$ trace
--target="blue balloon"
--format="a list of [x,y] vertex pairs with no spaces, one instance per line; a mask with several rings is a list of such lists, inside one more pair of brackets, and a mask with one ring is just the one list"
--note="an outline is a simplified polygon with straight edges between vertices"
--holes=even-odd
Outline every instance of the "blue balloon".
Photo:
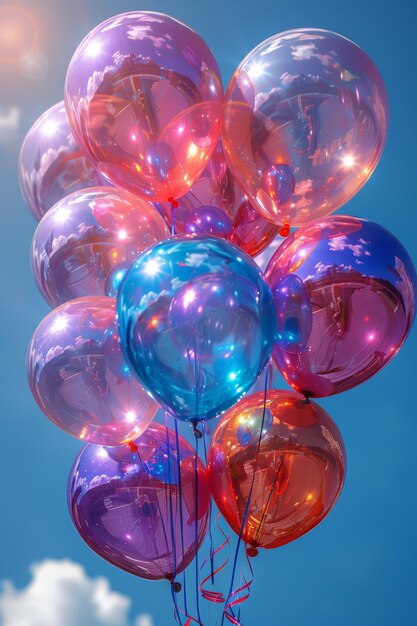
[[219,238],[181,235],[154,245],[141,255],[131,267],[119,291],[118,302],[118,321],[122,347],[129,363],[144,386],[165,409],[179,418],[193,422],[214,417],[231,407],[253,384],[267,363],[276,337],[276,323],[272,294],[255,262],[235,245]]

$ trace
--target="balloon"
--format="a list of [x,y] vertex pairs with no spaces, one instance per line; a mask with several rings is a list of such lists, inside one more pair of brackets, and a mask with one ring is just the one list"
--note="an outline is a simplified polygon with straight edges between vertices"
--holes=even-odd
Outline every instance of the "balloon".
[[190,234],[213,235],[226,239],[230,239],[233,231],[233,226],[230,220],[224,212],[216,206],[210,205],[205,206],[203,205],[192,212],[186,221],[185,226],[186,232]]
[[[175,233],[180,234],[184,233],[214,235],[229,240],[237,245],[252,256],[259,254],[274,238],[278,233],[279,228],[262,217],[253,207],[247,199],[241,188],[233,178],[225,160],[220,141],[211,159],[203,173],[190,189],[187,194],[180,199],[178,208],[173,211]],[[170,202],[164,202],[158,205],[168,224],[172,223],[172,210]]]
[[389,104],[383,81],[376,67],[367,54],[351,41],[333,32],[312,28],[292,30],[275,35],[260,44],[240,63],[227,88],[223,120],[223,143],[229,168],[255,208],[266,218],[279,225],[299,226],[309,221],[332,213],[354,196],[370,177],[380,158],[387,134],[389,119]]
[[[131,447],[107,448],[91,444],[84,447],[78,456],[70,474],[68,486],[68,500],[70,513],[75,526],[82,538],[93,551],[114,565],[134,575],[148,579],[167,579],[171,581],[190,564],[203,540],[208,529],[209,493],[205,468],[188,442],[180,436],[178,452],[175,433],[154,422]],[[195,496],[198,489],[198,502]]]
[[91,160],[84,155],[76,143],[69,127],[63,102],[59,102],[41,115],[31,128],[26,136],[21,149],[19,160],[19,174],[22,193],[35,219],[39,221],[49,208],[66,196],[75,191],[104,184],[104,179],[94,166]]
[[143,389],[129,370],[120,349],[115,316],[116,301],[110,298],[94,296],[73,300],[53,310],[40,324],[33,335],[27,354],[27,371],[29,384],[33,395],[40,408],[52,422],[66,432],[84,441],[112,445],[128,442],[138,436],[148,427],[157,411],[158,406]]
[[[312,402],[304,404],[299,395],[291,391],[269,390],[265,406],[263,393],[254,394],[243,399],[223,416],[211,439],[208,456],[208,474],[211,493],[220,511],[234,531],[239,534],[243,523],[243,541],[254,548],[276,548],[296,539],[306,533],[323,520],[336,503],[343,486],[346,464],[344,443],[340,432],[331,417],[319,406]],[[258,452],[261,427],[262,436]],[[252,550],[249,554],[257,554]]]
[[99,187],[74,193],[58,202],[41,220],[35,233],[32,246],[32,268],[37,286],[44,298],[52,307],[76,297],[91,295],[115,294],[115,285],[111,286],[115,271],[129,267],[140,253],[149,246],[169,236],[169,230],[161,216],[151,204],[125,191],[111,187]]
[[212,418],[229,407],[251,387],[269,359],[276,332],[273,305],[271,293],[254,261],[237,247],[219,238],[178,236],[149,248],[132,266],[119,290],[118,303],[119,330],[125,355],[144,386],[165,409],[181,419],[193,421]]
[[65,99],[70,125],[77,140],[84,148],[102,173],[113,183],[152,201],[165,201],[171,196],[177,198],[185,194],[201,174],[215,148],[220,133],[223,92],[218,64],[208,46],[195,31],[172,17],[158,13],[136,11],[115,16],[96,27],[81,43],[70,62],[65,85]]
[[[295,232],[277,249],[266,270],[265,277],[272,290],[275,302],[279,338],[274,348],[273,357],[287,382],[306,396],[326,396],[350,389],[371,377],[384,367],[398,351],[406,339],[414,318],[417,281],[413,263],[401,243],[388,231],[376,223],[354,217],[337,215],[313,222]],[[282,295],[282,285],[287,287],[287,296]],[[290,338],[290,325],[294,336]]]

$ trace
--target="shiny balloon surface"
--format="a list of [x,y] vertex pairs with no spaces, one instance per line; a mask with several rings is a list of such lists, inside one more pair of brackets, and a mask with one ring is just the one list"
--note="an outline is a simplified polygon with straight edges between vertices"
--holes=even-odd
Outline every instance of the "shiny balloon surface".
[[100,170],[111,182],[151,200],[166,201],[170,196],[179,197],[185,194],[203,171],[218,141],[221,125],[222,85],[217,62],[207,45],[195,31],[172,17],[157,13],[136,11],[115,16],[100,24],[84,39],[73,56],[66,78],[65,99],[69,120],[77,141],[85,148]]
[[241,63],[233,75],[226,93],[223,123],[223,144],[230,169],[247,194],[251,202],[265,218],[281,225],[299,226],[311,220],[331,213],[347,202],[366,182],[378,163],[385,141],[389,120],[389,104],[383,81],[375,65],[363,50],[341,35],[321,29],[298,29],[277,34],[257,46]]
[[343,486],[346,462],[343,439],[336,425],[329,415],[315,403],[304,404],[300,395],[290,391],[269,390],[264,404],[264,393],[259,393],[246,397],[223,415],[210,443],[208,462],[208,473],[211,492],[220,511],[234,531],[239,534],[243,523],[243,541],[253,547],[276,548],[296,539],[310,530],[324,519],[336,502]]
[[105,179],[96,169],[91,160],[87,158],[76,143],[69,126],[66,115],[64,102],[60,102],[43,113],[30,129],[23,143],[19,159],[19,175],[21,190],[31,212],[37,221],[57,202],[74,191],[105,184]]
[[[112,564],[137,576],[149,579],[167,579],[171,581],[192,561],[205,536],[208,524],[209,494],[205,468],[188,442],[180,436],[177,447],[175,433],[155,422],[130,446],[107,448],[91,444],[85,446],[77,458],[71,472],[68,485],[68,502],[71,516],[77,530],[89,547]],[[198,481],[198,500],[195,494]]]
[[415,268],[407,252],[399,241],[387,230],[374,222],[353,217],[337,215],[313,222],[296,231],[277,249],[266,270],[265,277],[272,290],[276,306],[278,337],[273,354],[276,362],[287,382],[307,396],[326,396],[344,391],[365,381],[384,367],[398,351],[407,337],[414,318],[417,287]]
[[40,324],[33,335],[27,354],[27,371],[29,384],[36,402],[51,421],[66,432],[84,441],[112,445],[127,442],[141,434],[151,422],[157,410],[158,406],[141,386],[129,369],[120,349],[115,314],[116,303],[114,299],[94,296],[76,299],[53,310]]
[[127,359],[143,384],[164,408],[180,418],[192,421],[211,418],[228,408],[251,387],[268,361],[276,334],[274,308],[271,293],[254,261],[239,248],[221,239],[208,237],[178,236],[154,246],[141,255],[128,272],[119,292],[118,303],[119,331]]
[[124,190],[108,187],[98,187],[92,189],[74,193],[58,202],[43,218],[39,224],[33,239],[31,263],[36,283],[42,295],[52,307],[73,298],[89,295],[117,295],[117,272],[126,270],[141,252],[151,245],[169,236],[169,231],[163,219],[153,205]]
[[175,234],[184,233],[202,234],[219,236],[236,244],[251,256],[257,256],[277,236],[279,227],[264,218],[255,209],[248,200],[242,189],[232,176],[225,159],[222,148],[219,142],[211,159],[203,173],[190,189],[179,201],[179,205],[173,212],[170,202],[161,203],[160,207],[168,223],[172,226],[172,217],[174,221]]

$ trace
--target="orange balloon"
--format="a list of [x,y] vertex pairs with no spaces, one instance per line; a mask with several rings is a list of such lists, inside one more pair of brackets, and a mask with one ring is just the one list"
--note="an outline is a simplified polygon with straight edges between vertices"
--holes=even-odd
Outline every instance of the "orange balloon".
[[[252,547],[248,554],[256,554],[253,548],[276,548],[296,539],[306,533],[323,520],[336,503],[344,482],[346,462],[344,443],[340,431],[330,416],[318,405],[313,402],[305,403],[299,394],[289,391],[269,390],[264,405],[264,393],[257,393],[243,399],[223,416],[211,440],[208,458],[208,470],[211,492],[220,511],[234,531],[239,534],[247,508],[247,513],[242,536],[244,542]],[[262,436],[258,451],[259,438],[262,427]]]

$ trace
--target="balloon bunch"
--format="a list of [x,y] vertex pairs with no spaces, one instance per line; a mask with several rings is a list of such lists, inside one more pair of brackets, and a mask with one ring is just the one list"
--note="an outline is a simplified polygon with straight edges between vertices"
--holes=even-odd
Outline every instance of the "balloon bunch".
[[[36,402],[53,423],[85,443],[69,475],[68,502],[74,525],[87,544],[111,563],[145,579],[167,579],[172,585],[176,621],[202,623],[198,596],[223,605],[223,620],[240,625],[240,605],[248,595],[252,580],[234,588],[239,546],[244,542],[248,558],[296,539],[318,524],[334,506],[343,486],[346,461],[342,436],[332,418],[309,398],[326,396],[350,389],[377,373],[399,351],[413,323],[417,279],[411,259],[399,241],[380,225],[360,218],[332,214],[364,185],[380,159],[388,127],[388,102],[383,82],[374,64],[360,48],[340,35],[317,29],[295,30],[275,35],[255,48],[238,66],[224,95],[215,56],[197,33],[170,16],[149,12],[131,12],[112,17],[89,33],[72,57],[65,82],[65,102],[52,107],[34,124],[23,144],[20,161],[21,188],[33,214],[40,221],[33,240],[31,263],[38,289],[53,309],[39,325],[31,341],[27,359],[28,379]],[[211,575],[199,584],[198,550],[211,527],[214,502],[238,538],[228,596],[205,585],[209,579],[214,585],[217,551],[210,547]],[[195,558],[196,618],[179,607],[180,575]],[[253,259],[280,235],[286,238],[274,253],[264,274]],[[294,391],[276,390],[270,372],[273,361]],[[183,421],[191,424],[190,442],[179,433]],[[165,420],[153,420],[160,406],[165,412]],[[203,438],[204,463],[199,454],[199,439]],[[209,440],[210,419],[218,425]],[[258,391],[245,396],[256,383]]]

